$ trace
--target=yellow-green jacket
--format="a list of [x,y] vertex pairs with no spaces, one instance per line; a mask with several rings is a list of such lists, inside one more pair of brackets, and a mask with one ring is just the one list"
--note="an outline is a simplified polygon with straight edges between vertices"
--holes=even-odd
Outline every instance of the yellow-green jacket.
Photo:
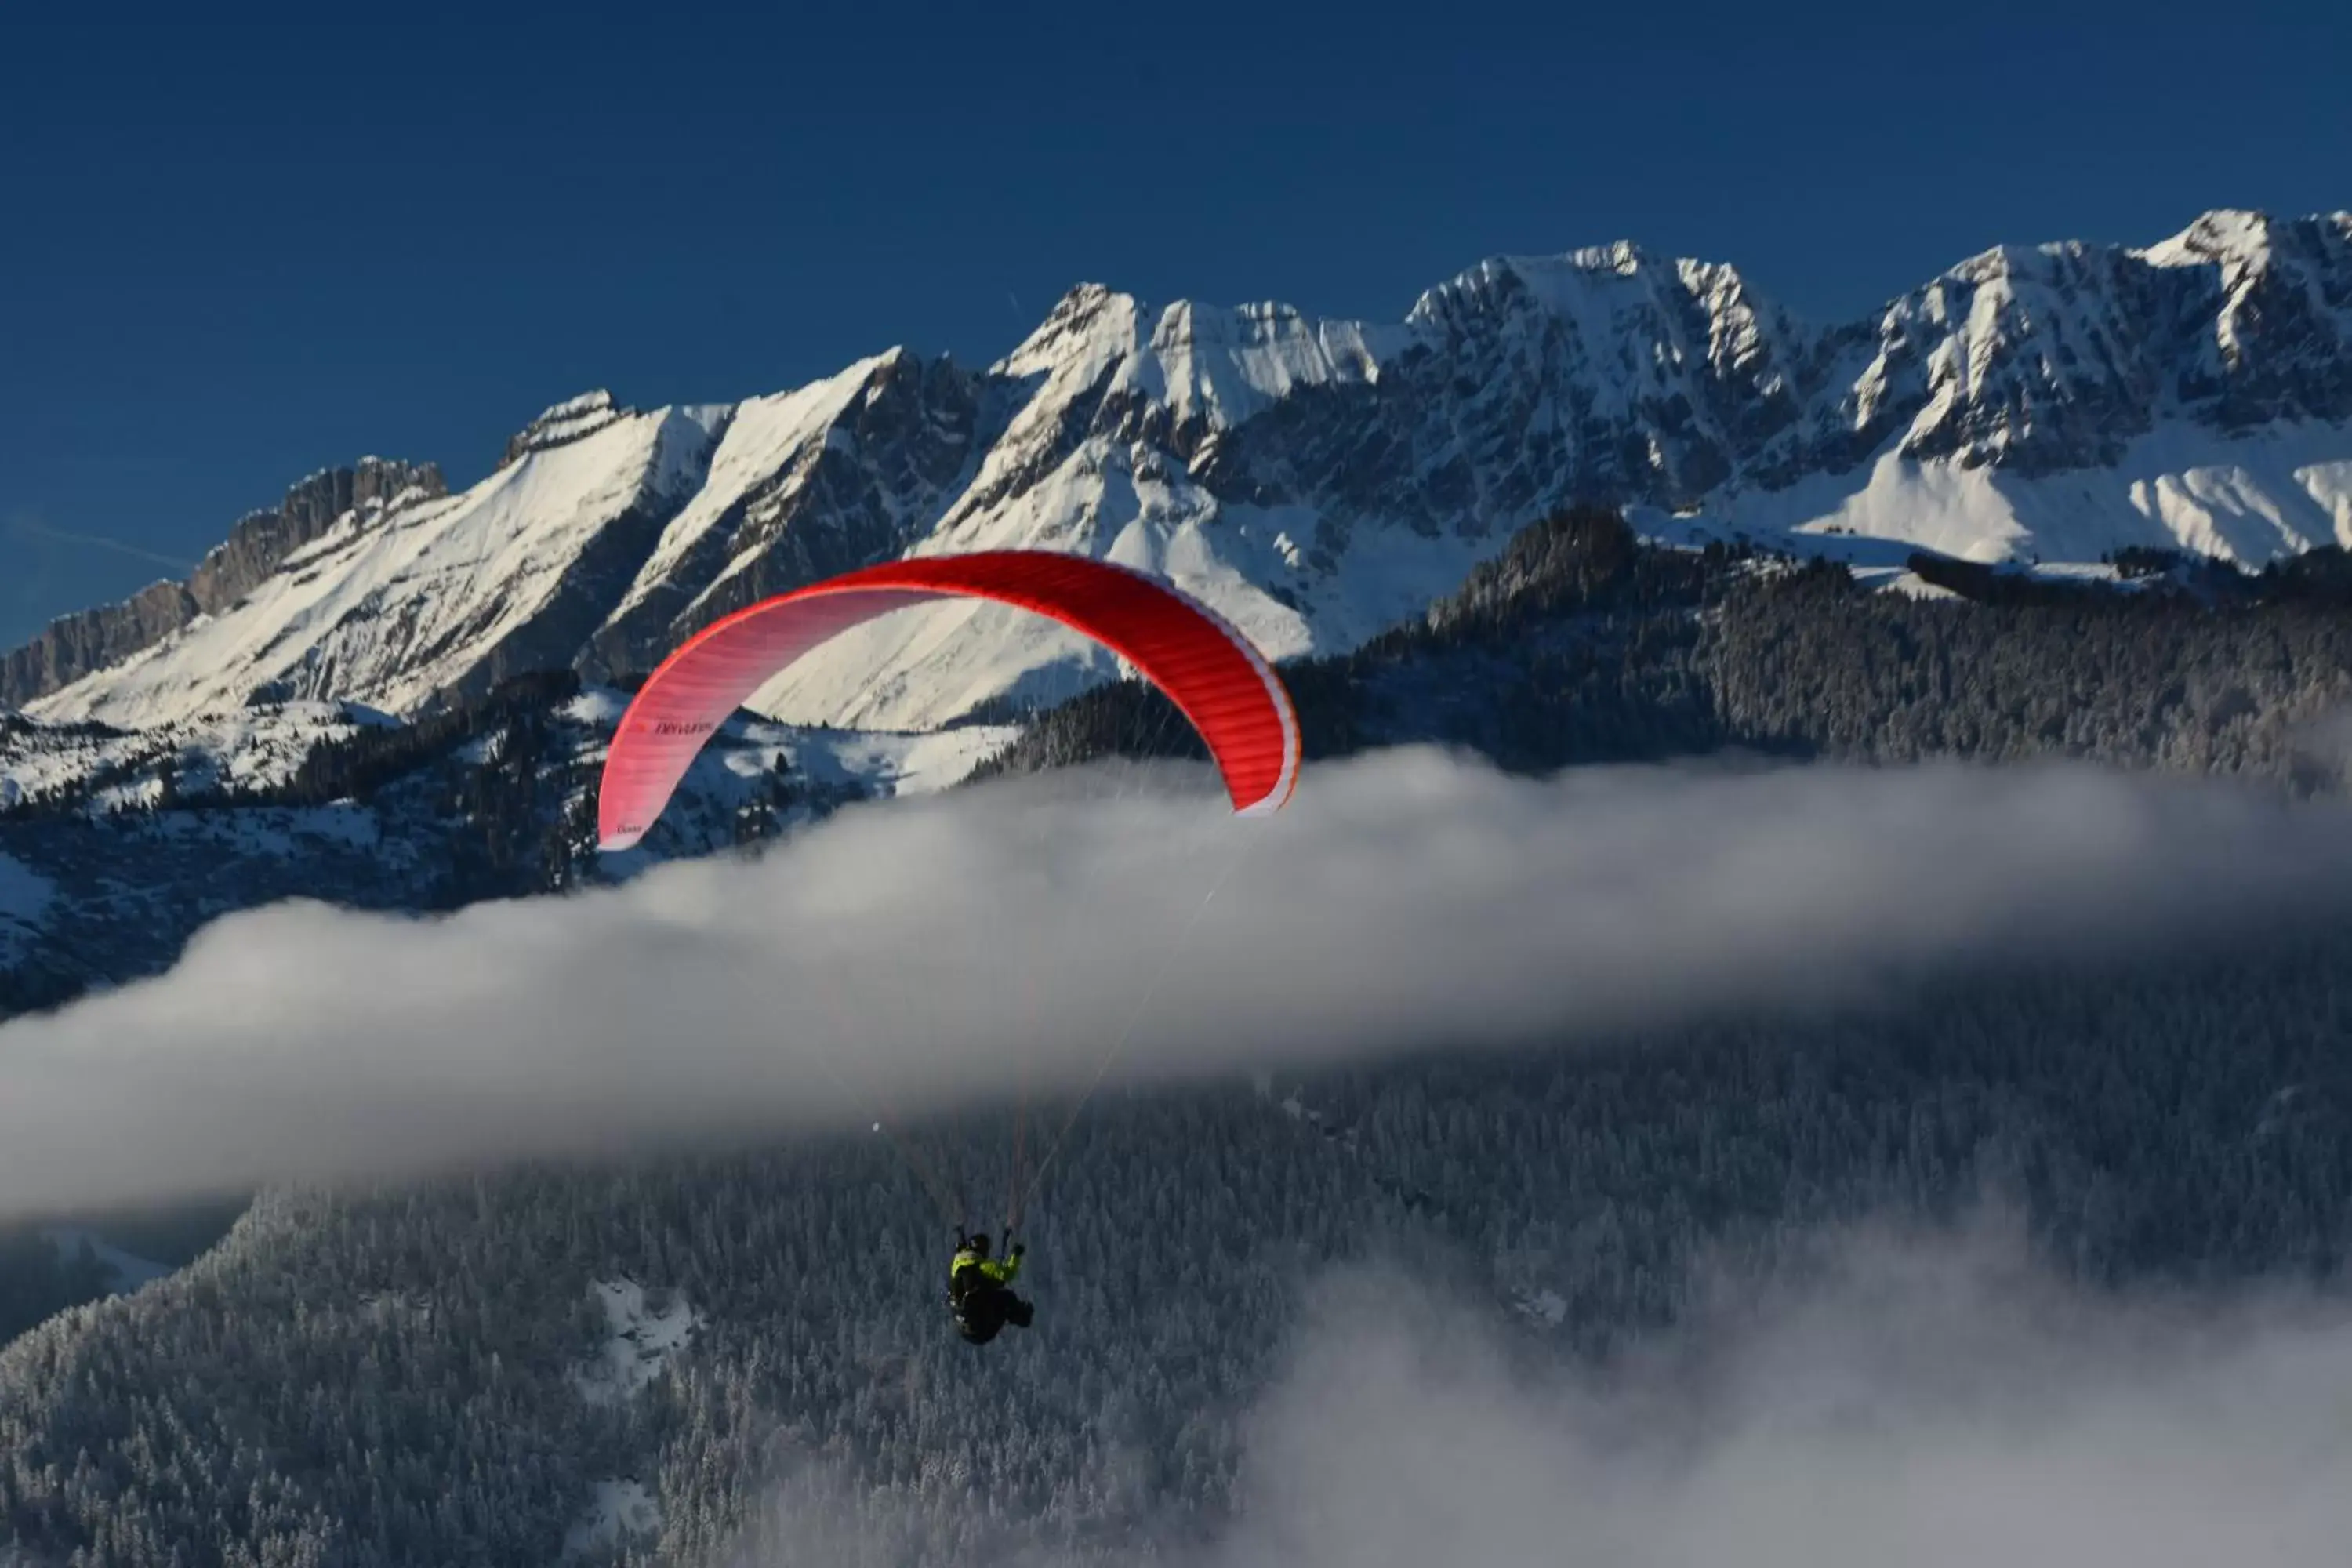
[[965,1247],[956,1252],[950,1263],[950,1282],[951,1292],[959,1294],[971,1284],[962,1278],[967,1270],[976,1269],[980,1274],[1000,1285],[1009,1285],[1019,1273],[1022,1257],[1014,1256],[1001,1259],[984,1255],[972,1248]]

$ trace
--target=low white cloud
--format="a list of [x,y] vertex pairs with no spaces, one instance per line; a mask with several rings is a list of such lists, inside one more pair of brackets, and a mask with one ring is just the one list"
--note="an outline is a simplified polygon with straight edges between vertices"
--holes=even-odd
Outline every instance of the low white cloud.
[[423,1173],[529,1156],[602,1154],[862,1123],[878,1105],[909,1116],[1010,1094],[1079,1089],[1123,1039],[1112,1078],[1159,1082],[1268,1066],[1306,1067],[1422,1047],[1497,1047],[1723,1011],[1894,995],[1943,967],[2210,947],[2352,913],[2352,815],[2337,807],[2081,769],[1722,772],[1600,768],[1535,782],[1420,749],[1312,769],[1292,808],[1267,821],[1231,819],[1192,771],[1058,775],[847,812],[762,858],[665,867],[620,889],[408,920],[293,904],[228,917],[202,932],[169,975],[0,1028],[0,1215],[174,1195],[278,1177]]
[[1408,1279],[1370,1272],[1333,1280],[1316,1305],[1288,1371],[1253,1417],[1241,1521],[1209,1563],[1323,1568],[1548,1563],[1569,1568],[1868,1568],[1896,1562],[1918,1568],[2305,1567],[2338,1560],[2352,1526],[2352,1310],[2340,1301],[2276,1298],[2221,1303],[2087,1296],[2043,1277],[2003,1237],[1865,1239],[1845,1251],[1829,1278],[1703,1315],[1601,1374],[1538,1370],[1462,1309]]
[[2352,709],[2338,709],[2304,725],[2294,737],[2295,752],[2306,771],[2323,780],[2352,784]]

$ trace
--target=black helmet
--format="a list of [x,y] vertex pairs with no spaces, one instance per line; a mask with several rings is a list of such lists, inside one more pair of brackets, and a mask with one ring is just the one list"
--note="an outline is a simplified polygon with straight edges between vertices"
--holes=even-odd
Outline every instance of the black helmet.
[[965,1243],[967,1249],[984,1255],[990,1251],[990,1237],[984,1233],[970,1236]]

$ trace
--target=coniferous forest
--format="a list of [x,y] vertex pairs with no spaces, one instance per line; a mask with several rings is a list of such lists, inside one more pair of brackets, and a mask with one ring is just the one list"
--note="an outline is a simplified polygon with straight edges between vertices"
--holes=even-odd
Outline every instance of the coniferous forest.
[[[263,1192],[216,1247],[136,1294],[93,1301],[95,1259],[29,1234],[1,1247],[0,1451],[0,1563],[79,1568],[612,1563],[701,1568],[737,1563],[1193,1561],[1242,1514],[1252,1411],[1293,1345],[1302,1302],[1334,1267],[1389,1268],[1444,1297],[1464,1327],[1546,1363],[1604,1367],[1686,1316],[1713,1271],[1787,1268],[1804,1237],[1874,1215],[1949,1225],[1989,1205],[2014,1213],[2045,1266],[2088,1293],[2213,1290],[2261,1281],[2333,1289],[2352,1241],[2352,933],[2318,928],[2286,941],[2218,933],[2195,955],[1970,969],[1894,999],[1619,1035],[1504,1057],[1429,1048],[1395,1065],[1106,1097],[1088,1112],[1028,1227],[1039,1327],[976,1353],[944,1330],[940,1221],[887,1143],[861,1138],[620,1169],[544,1167],[391,1188]],[[1737,752],[1759,762],[2074,759],[2320,797],[2345,792],[2347,752],[2330,726],[2352,703],[2352,599],[2328,551],[2257,579],[2140,562],[2125,587],[2058,587],[1927,566],[1934,597],[1869,590],[1839,567],[1642,546],[1613,513],[1578,510],[1531,529],[1425,616],[1349,655],[1290,669],[1311,757],[1436,740],[1524,770]],[[320,752],[288,798],[412,787],[468,738],[514,731],[505,764],[438,779],[493,824],[450,899],[564,884],[580,826],[523,692],[491,711]],[[1143,688],[1109,687],[1043,714],[990,773],[1187,750],[1183,723]],[[615,1282],[642,1287],[645,1320],[694,1325],[638,1388],[604,1375],[616,1328],[602,1298]],[[915,1130],[960,1188],[1003,1181],[1007,1127],[979,1114]],[[583,1531],[597,1500],[630,1482],[652,1503],[642,1530]]]

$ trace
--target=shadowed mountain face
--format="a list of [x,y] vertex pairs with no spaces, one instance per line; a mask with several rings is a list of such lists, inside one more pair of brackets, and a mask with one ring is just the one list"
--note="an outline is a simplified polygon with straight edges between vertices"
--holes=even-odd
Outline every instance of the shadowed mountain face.
[[[1987,250],[1858,322],[1815,327],[1761,300],[1729,266],[1654,258],[1632,246],[1488,261],[1429,291],[1398,324],[1317,320],[1279,305],[1155,307],[1091,284],[1071,291],[1017,351],[984,372],[894,350],[797,390],[733,405],[633,412],[598,392],[557,405],[513,438],[499,472],[454,496],[431,468],[373,461],[320,476],[237,529],[193,579],[64,621],[0,666],[0,701],[54,718],[143,726],[282,700],[350,700],[407,715],[477,696],[512,675],[571,667],[594,681],[643,672],[695,629],[760,597],[905,552],[1022,546],[1082,552],[1160,571],[1217,607],[1276,657],[1343,652],[1425,606],[1523,526],[1575,500],[1628,507],[1644,529],[1776,539],[1865,562],[1922,547],[1965,559],[2091,562],[2121,548],[2183,547],[2256,564],[2352,533],[2352,214],[2289,220],[2221,211],[2147,249],[2064,244]],[[908,615],[812,658],[761,700],[792,720],[929,729],[990,701],[1056,701],[1113,671],[1069,637],[955,606]]]

